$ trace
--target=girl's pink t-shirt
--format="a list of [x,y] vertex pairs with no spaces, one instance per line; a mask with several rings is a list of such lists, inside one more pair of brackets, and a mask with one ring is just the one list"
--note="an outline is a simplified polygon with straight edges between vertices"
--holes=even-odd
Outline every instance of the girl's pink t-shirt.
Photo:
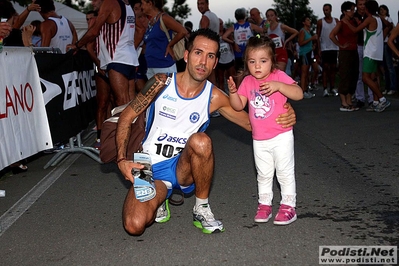
[[249,116],[252,127],[252,135],[254,140],[265,140],[270,139],[278,135],[278,134],[292,130],[292,127],[284,128],[276,122],[276,118],[281,114],[287,111],[283,106],[286,102],[288,98],[279,92],[276,92],[269,96],[263,95],[260,92],[260,84],[269,81],[277,81],[288,84],[293,84],[296,82],[283,71],[276,69],[264,80],[258,80],[251,75],[246,76],[243,80],[238,90],[238,94],[248,98]]

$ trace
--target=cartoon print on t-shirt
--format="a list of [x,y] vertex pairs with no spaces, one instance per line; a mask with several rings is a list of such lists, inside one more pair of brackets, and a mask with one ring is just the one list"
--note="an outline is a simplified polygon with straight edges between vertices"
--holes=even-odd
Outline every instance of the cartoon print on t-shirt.
[[254,117],[258,119],[263,119],[271,115],[272,103],[270,102],[270,98],[265,95],[263,95],[258,92],[254,92],[253,96],[255,97],[249,101],[251,105],[254,109]]

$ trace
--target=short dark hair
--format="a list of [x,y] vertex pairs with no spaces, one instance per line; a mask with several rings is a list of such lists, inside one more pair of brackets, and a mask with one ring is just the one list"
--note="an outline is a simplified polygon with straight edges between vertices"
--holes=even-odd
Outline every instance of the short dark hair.
[[356,5],[354,2],[348,1],[346,1],[342,3],[341,6],[341,12],[344,13],[344,11],[349,10],[353,7],[357,6]]
[[184,27],[191,33],[193,28],[193,23],[191,21],[187,21],[184,23]]
[[41,9],[40,13],[47,13],[51,11],[55,11],[55,7],[54,2],[53,0],[36,0],[35,3],[36,4],[40,5]]
[[203,28],[192,32],[190,35],[190,36],[186,45],[186,50],[191,51],[193,47],[194,40],[199,36],[202,36],[211,40],[217,43],[218,47],[216,56],[217,56],[218,59],[220,55],[219,49],[220,51],[220,38],[219,34],[208,28]]
[[13,6],[11,2],[7,0],[0,0],[0,17],[3,18],[9,19],[17,13]]
[[390,17],[389,10],[389,8],[385,5],[383,4],[379,6],[379,10],[382,8],[383,9],[387,12],[386,16],[389,17]]
[[376,2],[378,1],[370,0],[368,1],[366,1],[365,5],[366,9],[370,12],[369,13],[374,15],[377,14],[379,7],[378,3]]
[[246,18],[246,9],[244,8],[239,8],[235,10],[235,16],[236,20],[242,20]]
[[275,9],[271,8],[270,8],[266,11],[265,15],[266,14],[270,11],[274,13],[276,17],[277,15],[278,17],[277,12]]
[[92,10],[88,11],[86,14],[86,15],[93,14],[96,18],[98,15],[98,11]]
[[327,3],[323,5],[323,9],[326,5],[327,6],[331,9],[332,9],[332,5],[328,3]]
[[34,26],[35,26],[36,29],[35,30],[33,33],[33,35],[38,36],[42,35],[41,34],[40,28],[41,22],[40,20],[33,20],[30,24]]
[[163,11],[163,8],[165,4],[163,0],[144,0],[148,3],[152,2],[151,3],[160,11]]

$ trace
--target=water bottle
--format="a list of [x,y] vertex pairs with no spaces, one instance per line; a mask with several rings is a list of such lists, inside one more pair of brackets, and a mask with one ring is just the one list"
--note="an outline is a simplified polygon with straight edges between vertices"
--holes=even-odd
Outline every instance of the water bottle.
[[145,153],[134,153],[133,158],[134,156],[134,162],[144,165],[144,169],[140,169],[132,168],[132,174],[134,178],[134,190],[136,198],[141,202],[145,202],[154,198],[156,194],[152,171],[152,165],[150,155]]

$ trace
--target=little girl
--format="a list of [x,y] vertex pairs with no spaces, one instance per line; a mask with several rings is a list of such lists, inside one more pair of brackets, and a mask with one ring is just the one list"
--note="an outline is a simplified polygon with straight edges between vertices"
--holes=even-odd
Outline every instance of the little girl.
[[284,112],[283,105],[287,102],[287,97],[293,100],[299,100],[304,97],[301,89],[294,80],[282,71],[276,68],[275,45],[268,37],[262,37],[258,35],[249,39],[244,57],[246,75],[237,91],[233,78],[229,77],[228,84],[231,106],[238,111],[243,109],[249,100],[249,115],[252,127],[254,157],[257,171],[258,191],[259,199],[255,222],[266,222],[272,217],[273,179],[275,170],[281,189],[281,204],[274,221],[275,225],[287,225],[295,221],[297,217],[295,210],[296,202],[296,191],[294,165],[294,140],[292,128],[283,128],[274,121],[280,113]]

